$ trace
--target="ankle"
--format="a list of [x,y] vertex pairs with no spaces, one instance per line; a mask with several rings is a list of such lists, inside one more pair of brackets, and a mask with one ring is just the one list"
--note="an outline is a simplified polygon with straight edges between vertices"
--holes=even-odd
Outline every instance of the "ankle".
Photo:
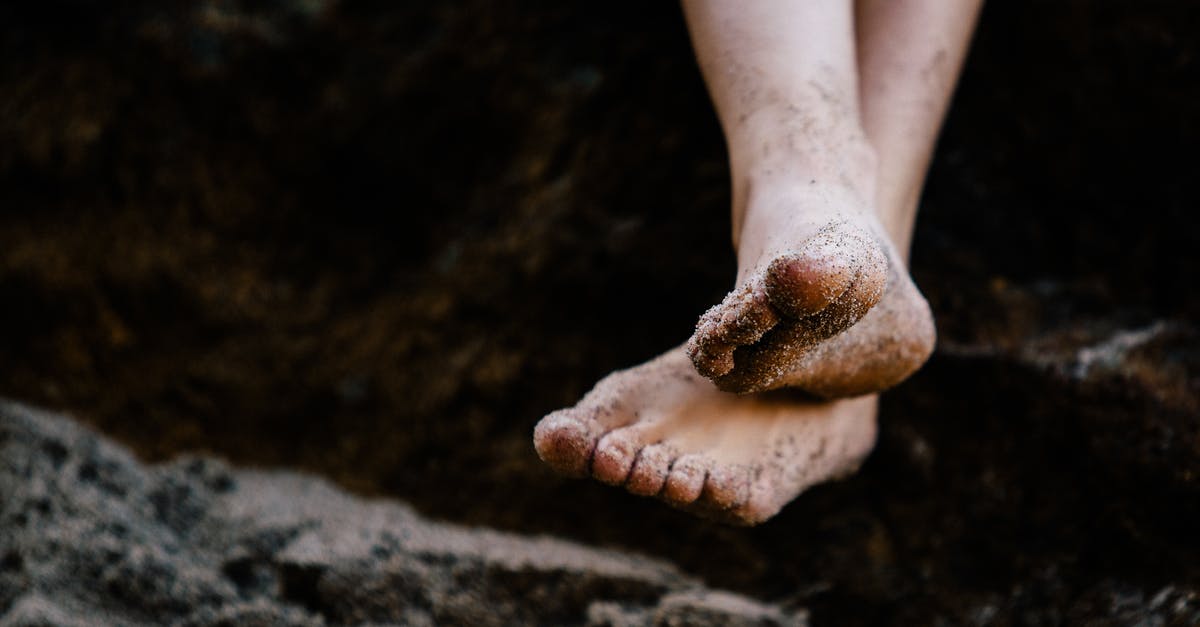
[[831,196],[845,195],[844,205],[839,209],[854,211],[874,211],[878,159],[874,150],[862,135],[850,137],[836,145],[819,149],[812,147],[803,154],[796,154],[790,159],[772,158],[768,155],[732,166],[733,180],[732,234],[735,251],[741,251],[741,242],[748,219],[772,221],[772,209],[780,203],[816,196],[822,197],[825,205]]
[[904,184],[904,182],[891,181],[882,173],[875,199],[875,203],[880,221],[886,233],[907,264],[915,220],[922,189],[920,185]]

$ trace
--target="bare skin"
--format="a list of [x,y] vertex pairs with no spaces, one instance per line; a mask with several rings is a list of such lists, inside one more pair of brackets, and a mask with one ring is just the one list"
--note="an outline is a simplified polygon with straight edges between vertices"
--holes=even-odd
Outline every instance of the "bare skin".
[[[575,406],[550,414],[537,425],[533,439],[539,455],[553,468],[570,476],[588,476],[705,516],[742,524],[761,523],[811,485],[853,473],[875,443],[877,397],[871,393],[907,378],[928,356],[935,338],[929,309],[904,267],[924,173],[974,24],[979,3],[930,0],[836,0],[759,0],[748,5],[717,0],[686,0],[685,7],[697,51],[727,135],[734,183],[734,240],[738,250],[739,289],[705,317],[690,342],[640,366],[608,376]],[[736,101],[755,101],[749,94],[776,94],[741,110]],[[809,394],[786,390],[746,394],[779,387],[797,388]]]
[[728,142],[733,189],[733,233],[739,268],[737,286],[721,303],[703,315],[686,349],[697,370],[725,391],[744,393],[780,388],[798,363],[816,344],[854,325],[882,298],[888,277],[888,259],[874,207],[877,158],[861,125],[852,5],[849,0],[761,0],[751,3],[700,1],[683,3],[697,54]]
[[679,347],[650,362],[606,377],[574,407],[550,414],[535,429],[535,442],[541,458],[557,471],[573,477],[590,476],[609,485],[624,486],[630,493],[657,497],[670,505],[727,522],[753,525],[767,519],[800,492],[815,483],[852,473],[872,448],[875,438],[874,397],[841,400],[832,403],[806,400],[787,389],[748,397],[723,392],[697,373]]

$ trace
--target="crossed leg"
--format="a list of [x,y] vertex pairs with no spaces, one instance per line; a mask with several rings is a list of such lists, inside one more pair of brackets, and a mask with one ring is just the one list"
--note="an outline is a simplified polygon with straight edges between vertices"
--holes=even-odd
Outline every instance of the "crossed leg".
[[[932,349],[933,327],[928,307],[904,268],[917,202],[937,134],[976,19],[979,0],[949,3],[939,0],[761,0],[752,4],[705,0],[684,1],[697,53],[728,140],[734,192],[733,228],[739,263],[738,289],[705,316],[689,343],[643,365],[605,377],[578,405],[550,414],[538,424],[533,438],[540,457],[556,470],[572,476],[589,476],[709,517],[745,524],[761,523],[809,486],[853,472],[874,445],[877,390],[902,380],[923,363]],[[800,388],[756,394],[732,394],[780,387]]]

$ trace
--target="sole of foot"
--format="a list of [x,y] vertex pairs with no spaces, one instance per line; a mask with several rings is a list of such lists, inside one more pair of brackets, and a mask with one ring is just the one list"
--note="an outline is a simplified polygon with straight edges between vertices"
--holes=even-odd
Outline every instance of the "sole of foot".
[[740,287],[703,315],[685,349],[697,371],[712,380],[720,390],[744,394],[794,386],[824,398],[851,396],[882,391],[902,381],[918,369],[932,352],[935,334],[928,305],[905,271],[904,263],[873,212],[823,209],[801,214],[789,209],[799,204],[856,206],[855,194],[774,195],[781,199],[757,212],[757,227],[742,234],[742,248],[753,261],[741,274]]
[[535,428],[534,443],[539,456],[556,471],[572,477],[590,477],[638,495],[655,497],[673,506],[701,516],[735,524],[754,525],[767,520],[808,487],[853,473],[872,448],[876,437],[876,397],[870,396],[834,401],[815,401],[788,390],[744,397],[719,390],[712,382],[698,375],[681,347],[632,369],[616,372],[599,382],[576,406],[547,415]]
[[854,325],[882,298],[888,278],[890,263],[878,234],[883,232],[861,193],[851,189],[814,184],[810,186],[774,185],[765,190],[761,184],[748,200],[738,239],[740,273],[738,287],[702,316],[685,348],[696,369],[724,391],[743,393],[758,392],[781,387],[781,381],[812,346]]
[[887,248],[889,260],[889,277],[883,298],[854,325],[800,353],[792,364],[791,371],[776,381],[781,385],[802,390],[823,399],[845,398],[881,392],[902,382],[918,370],[932,354],[937,339],[932,313],[927,302],[906,272],[898,254],[890,244]]

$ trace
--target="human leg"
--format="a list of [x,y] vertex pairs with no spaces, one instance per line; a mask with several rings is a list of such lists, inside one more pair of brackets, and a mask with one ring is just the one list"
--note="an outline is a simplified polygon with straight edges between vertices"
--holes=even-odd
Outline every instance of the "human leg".
[[983,0],[857,0],[855,5],[860,103],[864,130],[878,157],[876,207],[895,245],[907,257],[919,198],[940,129],[964,60]]
[[719,0],[686,0],[684,6],[697,56],[721,121],[728,147],[733,193],[733,232],[739,267],[736,289],[702,317],[686,349],[697,369],[724,390],[743,393],[776,388],[798,359],[814,345],[856,323],[880,298],[889,272],[873,209],[876,160],[860,121],[852,0],[770,0],[733,4]]
[[882,300],[854,326],[805,352],[782,382],[827,398],[857,395],[882,390],[904,380],[923,364],[933,349],[935,334],[929,307],[908,274],[906,268],[917,204],[938,134],[978,16],[981,0],[946,2],[942,0],[856,0],[856,35],[863,128],[877,157],[875,208],[886,233],[885,248],[889,261],[889,281]]
[[[722,392],[712,382],[698,375],[681,346],[641,366],[606,377],[576,406],[550,414],[535,428],[534,441],[539,455],[554,469],[572,476],[590,476],[636,494],[654,496],[677,507],[731,522],[753,524],[765,520],[810,485],[851,473],[873,446],[876,430],[876,396],[870,395],[832,401],[815,401],[785,389],[750,396]],[[958,33],[941,34],[961,44],[942,54],[940,82],[929,83],[917,64],[882,64],[888,54],[921,54],[920,30],[906,31],[918,22],[878,23],[859,34],[858,49],[864,58],[862,108],[879,114],[867,136],[881,144],[879,168],[882,184],[872,189],[883,223],[871,212],[865,226],[888,257],[887,287],[883,299],[854,326],[807,351],[785,382],[819,394],[834,396],[863,393],[882,380],[902,378],[925,359],[932,344],[932,325],[926,303],[908,278],[903,266],[916,200],[907,191],[919,187],[973,20],[941,25]],[[895,120],[887,119],[887,102],[899,94],[919,95],[922,84],[939,85],[940,106],[900,109]],[[904,31],[913,36],[913,52],[893,48]],[[926,129],[923,144],[902,132],[915,126]],[[741,224],[735,201],[735,230]],[[864,41],[864,37],[885,37],[879,42]],[[882,14],[864,19],[888,21]]]

